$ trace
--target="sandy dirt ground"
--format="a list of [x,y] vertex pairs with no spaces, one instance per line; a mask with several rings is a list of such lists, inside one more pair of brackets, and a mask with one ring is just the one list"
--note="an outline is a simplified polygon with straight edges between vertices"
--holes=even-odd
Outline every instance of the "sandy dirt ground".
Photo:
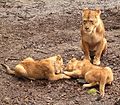
[[[101,58],[102,65],[106,66],[110,66],[113,70],[114,76],[114,80],[111,86],[106,86],[105,92],[105,96],[103,99],[99,99],[99,94],[95,95],[91,95],[87,94],[87,89],[82,90],[82,85],[76,79],[66,80],[53,81],[41,80],[31,81],[27,79],[22,79],[6,74],[4,69],[0,65],[0,105],[120,105],[120,0],[93,0],[88,1],[80,0],[19,0],[21,1],[13,0],[0,0],[0,63],[7,63],[10,67],[14,67],[19,61],[29,56],[35,59],[39,59],[48,57],[57,54],[61,54],[64,59],[65,64],[73,56],[79,59],[84,55],[80,48],[80,41],[81,37],[80,33],[81,17],[81,12],[82,8],[87,7],[93,8],[97,7],[101,8],[102,12],[101,16],[104,22],[106,30],[106,36],[108,43],[108,49],[105,55]],[[98,87],[94,87],[97,89],[98,91]]]

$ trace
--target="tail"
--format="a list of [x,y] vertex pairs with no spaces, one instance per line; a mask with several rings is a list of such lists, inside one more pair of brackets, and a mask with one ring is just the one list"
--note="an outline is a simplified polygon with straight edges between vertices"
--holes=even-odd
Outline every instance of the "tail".
[[5,71],[9,74],[13,74],[14,76],[15,72],[15,71],[10,69],[10,67],[9,66],[5,64],[0,64],[7,70]]

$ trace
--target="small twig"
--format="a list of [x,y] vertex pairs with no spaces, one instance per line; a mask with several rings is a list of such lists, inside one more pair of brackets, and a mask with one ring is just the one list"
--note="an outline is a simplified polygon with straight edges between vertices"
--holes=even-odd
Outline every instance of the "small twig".
[[40,52],[46,54],[47,54],[49,53],[38,49],[36,49],[33,51]]
[[6,58],[5,61],[12,60],[20,60],[17,58]]

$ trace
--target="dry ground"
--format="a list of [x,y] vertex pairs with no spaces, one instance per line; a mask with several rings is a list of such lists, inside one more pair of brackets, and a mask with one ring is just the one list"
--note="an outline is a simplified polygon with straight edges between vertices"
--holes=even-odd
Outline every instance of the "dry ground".
[[[96,4],[92,2],[84,2],[81,0],[34,0],[27,2],[27,0],[22,0],[23,2],[18,2],[14,0],[0,0],[0,63],[5,63],[12,67],[16,65],[19,61],[26,57],[30,56],[36,59],[39,59],[51,56],[55,54],[60,54],[63,56],[65,64],[73,55],[79,59],[84,55],[80,48],[80,30],[79,30],[81,22],[81,8],[86,7],[94,8],[97,4],[102,10],[102,18],[105,24],[106,30],[106,37],[108,41],[108,50],[101,60],[102,65],[109,66],[113,69],[114,77],[114,81],[112,86],[106,86],[105,93],[106,91],[105,97],[100,100],[98,98],[99,94],[95,95],[96,96],[89,95],[85,92],[89,89],[82,90],[82,84],[79,84],[76,79],[68,80],[50,81],[44,80],[40,80],[32,81],[25,79],[19,79],[15,77],[8,75],[4,72],[4,68],[0,67],[0,105],[115,105],[120,105],[120,9],[119,0],[110,0],[105,2],[101,0],[97,0]],[[98,89],[98,87],[95,88]]]

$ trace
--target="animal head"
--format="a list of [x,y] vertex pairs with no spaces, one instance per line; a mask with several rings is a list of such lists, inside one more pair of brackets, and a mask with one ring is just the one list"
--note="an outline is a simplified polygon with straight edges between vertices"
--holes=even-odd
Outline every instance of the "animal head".
[[99,10],[101,9],[96,9],[92,10],[87,8],[84,8],[82,12],[82,19],[83,23],[82,21],[83,30],[85,33],[90,34],[94,31],[99,24],[101,11]]
[[65,68],[65,70],[70,71],[71,71],[75,70],[77,65],[78,61],[76,58],[72,58],[67,64]]
[[55,70],[56,73],[61,73],[64,67],[63,61],[63,57],[62,59],[61,55],[56,55],[55,59],[56,57],[56,61],[54,62]]

